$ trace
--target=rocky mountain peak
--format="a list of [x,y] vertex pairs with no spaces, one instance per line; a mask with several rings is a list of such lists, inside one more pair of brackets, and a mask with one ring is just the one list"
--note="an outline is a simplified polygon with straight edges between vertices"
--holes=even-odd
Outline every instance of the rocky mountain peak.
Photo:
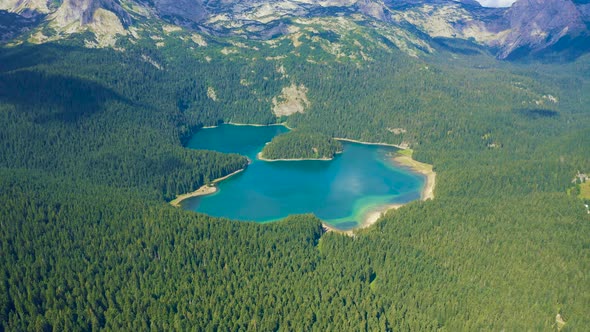
[[123,24],[128,25],[131,23],[131,19],[129,15],[116,0],[64,0],[59,8],[52,16],[52,18],[57,25],[63,27],[67,26],[77,21],[81,25],[86,25],[93,22],[96,11],[99,9],[107,10],[116,14]]

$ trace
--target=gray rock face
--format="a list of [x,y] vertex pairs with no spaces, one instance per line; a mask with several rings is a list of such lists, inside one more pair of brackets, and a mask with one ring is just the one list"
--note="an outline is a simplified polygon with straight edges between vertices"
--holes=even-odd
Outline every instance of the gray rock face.
[[582,16],[582,19],[588,24],[590,24],[590,3],[585,3],[587,4],[581,4],[577,5],[577,7],[580,12]]
[[127,26],[131,23],[131,17],[121,6],[116,0],[64,0],[62,4],[52,16],[56,24],[63,27],[67,26],[75,22],[80,22],[81,25],[86,25],[91,23],[93,19],[95,11],[100,8],[105,9],[114,13],[115,13],[122,23]]
[[502,49],[498,56],[500,58],[506,58],[513,52],[522,47],[528,48],[534,52],[544,49],[556,43],[562,38],[566,36],[575,38],[588,30],[582,19],[582,15],[574,3],[570,0],[518,0],[505,14],[510,27],[510,32],[506,39],[501,43]]
[[382,21],[387,20],[388,16],[386,13],[386,9],[383,4],[374,1],[368,0],[363,0],[358,2],[358,7],[361,12],[366,15]]
[[195,23],[201,23],[209,14],[200,0],[155,0],[154,3],[158,13],[162,16],[166,16],[174,18],[178,18]]

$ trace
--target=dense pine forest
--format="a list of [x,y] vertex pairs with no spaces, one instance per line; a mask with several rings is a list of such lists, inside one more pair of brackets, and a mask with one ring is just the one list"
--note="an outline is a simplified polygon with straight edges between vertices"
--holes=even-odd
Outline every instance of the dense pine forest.
[[343,148],[341,143],[331,137],[324,134],[313,132],[296,130],[277,136],[263,148],[260,157],[271,160],[276,159],[332,159],[336,153],[342,152]]
[[[465,55],[449,61],[443,51],[420,60],[397,52],[375,53],[365,64],[350,60],[307,62],[291,56],[274,60],[258,57],[260,50],[222,57],[206,57],[226,45],[214,45],[205,50],[186,50],[179,41],[171,40],[160,50],[152,44],[120,44],[126,52],[82,48],[76,41],[0,48],[0,330],[283,330],[557,330],[556,314],[565,320],[562,330],[580,331],[590,326],[590,218],[581,200],[570,192],[577,172],[590,172],[590,125],[587,120],[590,102],[590,57],[586,55],[565,64],[499,62],[484,54]],[[200,127],[226,122],[269,124],[282,121],[302,132],[367,141],[411,145],[415,159],[433,164],[437,175],[434,201],[414,202],[387,214],[376,224],[352,237],[323,230],[320,220],[311,215],[292,216],[283,221],[261,224],[219,219],[175,208],[166,203],[173,198],[247,165],[246,157],[185,149],[182,144]],[[305,84],[310,105],[306,112],[277,119],[271,110],[271,99],[291,84]],[[282,46],[268,51],[289,54]],[[301,48],[300,53],[319,51]]]

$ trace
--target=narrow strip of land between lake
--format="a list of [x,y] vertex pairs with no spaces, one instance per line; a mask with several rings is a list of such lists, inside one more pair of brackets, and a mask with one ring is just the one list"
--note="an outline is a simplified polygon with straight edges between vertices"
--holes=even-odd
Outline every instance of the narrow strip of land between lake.
[[387,143],[375,142],[368,142],[351,139],[345,138],[333,138],[336,140],[349,142],[361,144],[369,145],[388,146],[397,148],[403,150],[408,149],[408,146],[407,146],[403,144],[399,144],[399,145]]
[[234,172],[222,177],[218,178],[214,180],[209,184],[204,185],[199,188],[195,191],[177,196],[174,200],[170,201],[170,204],[175,207],[180,207],[182,201],[189,198],[207,195],[215,193],[217,190],[216,182],[217,183],[224,180],[245,170],[245,167]]

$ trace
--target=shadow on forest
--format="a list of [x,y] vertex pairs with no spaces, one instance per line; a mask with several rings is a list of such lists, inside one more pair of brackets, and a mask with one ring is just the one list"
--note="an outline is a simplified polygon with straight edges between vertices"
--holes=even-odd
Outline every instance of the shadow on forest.
[[0,48],[0,72],[7,72],[25,68],[29,68],[38,65],[50,65],[60,58],[60,54],[64,54],[64,52],[72,51],[76,47],[62,45],[48,44],[43,44],[41,45],[23,45],[11,48],[8,47]]
[[116,100],[128,103],[129,101],[107,88],[97,83],[82,79],[25,70],[0,74],[0,103],[5,103],[17,106],[20,111],[32,114],[35,122],[44,123],[51,121],[73,122],[82,117],[101,111],[105,102],[112,100]]
[[532,62],[539,61],[547,63],[562,63],[573,62],[583,55],[588,53],[590,50],[590,37],[586,35],[573,38],[569,36],[563,37],[556,43],[544,49],[537,51],[528,47],[521,47],[513,51],[506,59],[506,60],[518,62]]
[[434,40],[436,46],[444,50],[454,53],[465,55],[476,55],[484,53],[483,48],[471,41],[467,40],[454,39],[450,38],[436,37],[432,39]]
[[98,112],[102,109],[102,105],[109,100],[127,101],[116,93],[96,83],[81,79],[30,71],[19,71],[0,75],[0,103],[8,103],[17,106],[23,111],[33,113],[35,121],[39,123],[54,121],[73,122],[83,116]]
[[[95,70],[76,70],[70,73],[70,67],[83,65],[87,63],[88,67],[113,72],[115,83],[120,75],[124,77],[132,77],[135,72],[121,74],[124,70],[120,64],[120,58],[113,55],[113,51],[93,50],[85,49],[77,46],[54,44],[49,43],[40,45],[21,45],[17,47],[0,48],[0,103],[11,104],[17,106],[19,112],[25,112],[32,115],[34,121],[40,123],[51,121],[73,122],[84,116],[96,113],[104,109],[104,103],[111,101],[118,101],[130,106],[153,110],[153,105],[144,101],[135,100],[124,93],[101,83],[104,79],[97,76],[97,81],[93,80],[91,75],[95,75]],[[148,66],[147,70],[157,70],[140,61],[138,63]]]
[[560,116],[559,112],[553,110],[545,109],[519,109],[514,111],[516,112],[516,113],[531,119],[546,118],[554,118]]

